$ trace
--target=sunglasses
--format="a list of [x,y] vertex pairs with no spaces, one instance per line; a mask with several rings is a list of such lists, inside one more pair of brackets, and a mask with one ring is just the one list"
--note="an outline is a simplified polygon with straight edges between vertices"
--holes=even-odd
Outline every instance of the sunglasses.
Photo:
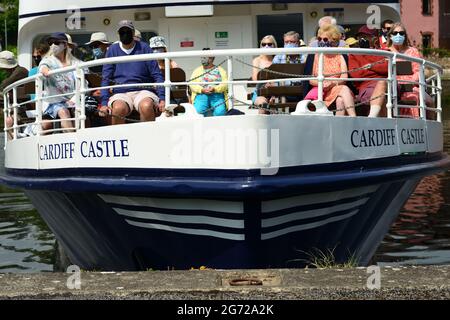
[[272,47],[275,45],[272,43],[261,43],[262,48],[263,47],[268,46]]
[[54,44],[58,46],[58,45],[66,43],[65,41],[61,41],[55,40],[57,41],[49,41],[48,45],[49,44],[50,45]]
[[395,31],[391,33],[393,34],[392,35],[396,36],[394,35],[400,35],[405,36],[406,34],[406,32],[404,31]]
[[317,37],[317,39],[320,43],[320,41],[327,42],[329,42],[329,39],[327,37],[323,38],[321,37]]

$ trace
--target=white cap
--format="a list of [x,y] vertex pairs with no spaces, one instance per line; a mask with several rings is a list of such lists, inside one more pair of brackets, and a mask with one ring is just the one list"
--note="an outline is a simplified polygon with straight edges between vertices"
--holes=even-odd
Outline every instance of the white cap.
[[68,42],[67,42],[69,46],[75,47],[79,46],[77,44],[72,41],[72,38],[69,34],[65,33],[66,36],[68,40]]
[[134,36],[139,39],[143,39],[142,38],[141,32],[137,29],[135,29],[134,32]]
[[90,40],[86,45],[90,45],[95,42],[100,42],[106,44],[111,44],[111,42],[109,42],[105,33],[101,32],[97,32],[92,34]]
[[4,51],[0,52],[0,68],[5,69],[10,69],[15,68],[18,64],[16,59],[13,53],[9,51]]
[[165,38],[161,36],[154,36],[156,37],[152,37],[149,41],[150,46],[152,49],[157,48],[167,48],[166,41],[165,43]]

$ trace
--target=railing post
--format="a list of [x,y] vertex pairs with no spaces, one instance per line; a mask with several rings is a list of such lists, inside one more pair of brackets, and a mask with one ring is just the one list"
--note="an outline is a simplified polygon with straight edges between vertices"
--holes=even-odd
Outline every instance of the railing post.
[[392,78],[392,100],[394,115],[397,118],[399,114],[398,109],[398,91],[397,70],[397,55],[395,52],[392,58],[392,70],[391,74]]
[[438,122],[442,122],[442,81],[442,77],[441,72],[442,71],[438,70],[437,75],[437,85],[438,89],[437,90],[437,120]]
[[232,82],[234,78],[233,73],[233,58],[232,56],[228,56],[227,64],[228,74],[228,82],[229,80],[228,89],[228,97],[224,97],[227,98],[228,98],[228,103],[229,109],[233,109],[234,107],[234,87]]
[[17,87],[14,87],[13,90],[13,106],[12,104],[13,112],[13,139],[16,140],[17,138],[17,134],[18,118],[17,120],[18,114],[18,109],[17,111],[18,106],[17,95]]
[[387,101],[386,105],[387,111],[387,116],[388,118],[392,118],[393,114],[392,91],[393,79],[392,80],[393,75],[392,71],[393,68],[392,57],[389,57],[388,64],[388,80],[387,87]]
[[8,132],[6,122],[7,124],[7,119],[9,115],[9,97],[5,92],[3,95],[3,105],[4,111],[3,109],[4,115],[4,150],[6,150],[6,146],[8,139]]
[[425,65],[425,61],[424,59],[421,65],[420,64],[419,79],[419,87],[420,91],[419,95],[420,99],[420,118],[426,120],[426,107],[425,98],[426,92],[425,88],[426,86],[425,71],[424,73]]
[[319,101],[323,101],[323,94],[324,82],[323,84],[324,78],[323,70],[324,62],[324,54],[321,52],[319,55],[318,75],[318,99]]
[[38,136],[42,135],[42,115],[43,109],[42,111],[43,99],[42,101],[43,95],[43,77],[44,76],[40,75],[36,77],[35,82],[35,96],[36,112],[37,112],[36,116],[37,134]]
[[165,96],[166,106],[170,104],[171,104],[171,87],[170,68],[170,60],[169,58],[165,58],[164,60],[165,70],[164,68],[165,75],[164,79]]
[[85,122],[86,118],[85,109],[85,80],[84,70],[78,66],[76,66],[76,91],[75,98],[76,96],[75,119],[76,117],[75,124],[76,130],[80,129],[85,129]]

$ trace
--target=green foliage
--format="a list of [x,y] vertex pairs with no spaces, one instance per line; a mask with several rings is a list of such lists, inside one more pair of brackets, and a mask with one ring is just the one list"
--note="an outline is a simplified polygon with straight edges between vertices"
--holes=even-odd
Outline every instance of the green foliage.
[[307,264],[308,266],[321,269],[338,268],[356,268],[359,264],[359,259],[353,254],[349,254],[347,260],[342,263],[337,262],[335,256],[334,252],[336,248],[331,249],[321,250],[317,248],[313,248],[313,250],[309,252],[300,251],[308,257],[305,259],[300,259],[297,261],[301,261]]
[[450,50],[443,48],[423,48],[422,51],[424,57],[433,57],[446,58],[450,57]]
[[6,24],[8,39],[8,44],[12,44],[17,45],[18,22],[18,18],[19,0],[1,0],[0,3],[1,7],[6,11],[0,15],[0,37],[2,45],[4,45],[5,23],[5,16],[6,18]]

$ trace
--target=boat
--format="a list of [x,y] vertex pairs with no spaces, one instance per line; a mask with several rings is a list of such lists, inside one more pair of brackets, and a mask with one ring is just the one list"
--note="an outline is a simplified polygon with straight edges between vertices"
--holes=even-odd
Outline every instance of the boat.
[[[242,43],[236,48],[222,48],[218,46],[204,52],[195,47],[163,53],[96,60],[58,70],[52,73],[77,72],[75,132],[66,133],[56,127],[45,134],[41,130],[43,93],[42,77],[38,75],[17,82],[4,90],[5,118],[13,116],[14,126],[5,128],[5,155],[5,172],[0,175],[0,182],[23,190],[51,229],[72,263],[84,269],[107,270],[189,269],[202,266],[219,269],[276,268],[302,267],[313,252],[332,251],[337,264],[353,259],[360,265],[367,265],[402,207],[423,177],[445,170],[450,166],[450,159],[443,151],[441,84],[442,68],[429,61],[378,50],[338,48],[293,48],[264,49],[266,54],[319,54],[322,60],[326,53],[383,55],[389,62],[387,118],[335,117],[319,101],[296,104],[295,110],[278,109],[273,115],[260,115],[239,93],[250,84],[264,81],[249,81],[243,71],[247,61],[264,51],[244,47]],[[89,89],[85,87],[85,68],[103,64],[152,59],[187,61],[183,68],[188,71],[201,56],[213,56],[227,68],[229,107],[241,110],[243,114],[223,117],[203,117],[197,114],[190,103],[181,103],[184,112],[158,118],[155,122],[140,122],[114,126],[86,127],[84,101]],[[400,118],[396,87],[397,62],[398,58],[421,65],[420,89],[423,99],[425,90],[433,90],[436,108],[427,108],[421,98],[419,119]],[[152,21],[170,7],[191,3],[187,1],[155,1],[101,2],[95,5],[81,2],[83,15],[106,16],[113,22],[124,6],[123,13],[151,12],[152,22],[159,25],[158,33],[177,42],[181,35],[162,32],[169,18]],[[19,41],[21,45],[19,59],[29,63],[31,31],[45,19],[47,32],[54,27],[52,21],[63,16],[63,5],[50,10],[21,0]],[[271,10],[274,1],[205,1],[205,15],[218,11],[229,14],[215,32],[224,31],[236,19],[251,26],[257,11]],[[36,133],[23,137],[17,115],[20,106],[34,101],[18,102],[18,88],[30,83],[36,85]],[[328,5],[291,1],[289,7],[315,9]],[[165,86],[166,96],[171,96],[171,74],[166,68],[164,84],[146,84]],[[343,1],[342,6],[351,10],[368,1]],[[235,16],[236,6],[250,10],[247,19]],[[257,42],[257,33],[252,27],[246,36],[248,44]],[[309,80],[311,76],[291,74],[289,80]],[[395,2],[386,0],[387,8],[395,15]],[[190,27],[195,30],[202,18],[194,18]],[[185,81],[175,85],[187,85],[194,82]],[[323,85],[323,72],[317,79]]]

